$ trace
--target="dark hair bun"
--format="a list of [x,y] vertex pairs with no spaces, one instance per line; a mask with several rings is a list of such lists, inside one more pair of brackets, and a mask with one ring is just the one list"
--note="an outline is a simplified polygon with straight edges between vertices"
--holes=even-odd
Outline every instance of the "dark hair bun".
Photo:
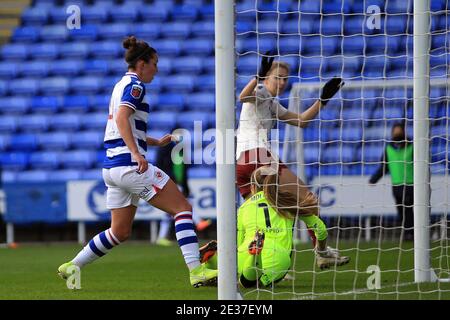
[[123,41],[123,46],[125,49],[129,49],[137,46],[137,40],[135,36],[130,36]]

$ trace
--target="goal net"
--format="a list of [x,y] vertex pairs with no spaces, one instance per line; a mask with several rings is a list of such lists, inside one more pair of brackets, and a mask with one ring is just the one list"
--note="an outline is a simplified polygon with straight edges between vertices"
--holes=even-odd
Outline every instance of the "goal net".
[[[450,4],[447,0],[431,1],[428,28],[429,40],[427,50],[430,66],[429,112],[425,122],[429,133],[426,137],[415,137],[414,122],[413,29],[414,23],[413,0],[343,0],[317,1],[309,0],[287,1],[242,0],[236,2],[236,89],[237,95],[251,78],[258,74],[261,58],[268,50],[274,50],[275,59],[290,63],[289,91],[279,97],[280,102],[293,112],[301,113],[316,101],[325,82],[335,76],[342,77],[346,84],[303,130],[278,121],[272,133],[272,143],[282,160],[319,197],[321,218],[327,224],[329,245],[351,259],[348,265],[321,270],[316,265],[312,243],[302,223],[295,223],[295,237],[291,269],[284,280],[272,286],[243,290],[243,299],[450,299],[450,251],[448,235],[448,216],[450,196],[449,173],[449,68],[450,59],[449,16]],[[427,182],[430,192],[430,200],[426,211],[430,222],[424,228],[429,236],[425,244],[417,239],[417,231],[406,221],[411,212],[421,209],[409,197],[413,189],[399,187],[394,180],[392,156],[386,155],[390,146],[395,150],[406,147],[393,141],[393,126],[404,124],[408,144],[413,146],[413,153],[425,156],[430,178]],[[414,274],[417,267],[415,249],[426,251],[430,269],[429,281],[418,281]],[[430,155],[422,154],[427,151],[415,148],[416,141],[426,140]],[[368,182],[377,175],[381,178],[375,183]]]

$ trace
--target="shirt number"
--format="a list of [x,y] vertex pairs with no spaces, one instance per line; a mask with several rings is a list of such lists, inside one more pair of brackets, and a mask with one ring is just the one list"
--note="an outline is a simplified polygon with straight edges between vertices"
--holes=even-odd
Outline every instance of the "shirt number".
[[269,211],[268,205],[265,203],[259,203],[258,206],[259,208],[263,208],[264,212],[266,226],[267,228],[271,228],[271,225]]

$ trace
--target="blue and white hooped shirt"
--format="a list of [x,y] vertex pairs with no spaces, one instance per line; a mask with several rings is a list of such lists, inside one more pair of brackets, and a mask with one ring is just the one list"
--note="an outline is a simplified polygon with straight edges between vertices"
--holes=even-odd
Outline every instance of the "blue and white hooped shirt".
[[120,106],[123,105],[131,108],[135,111],[129,118],[129,120],[133,136],[138,147],[139,152],[144,156],[147,150],[146,136],[148,115],[149,113],[149,105],[144,101],[145,91],[145,87],[136,74],[128,71],[115,86],[110,100],[109,109],[109,115],[104,138],[104,146],[106,150],[106,156],[102,167],[108,169],[116,167],[135,165],[137,164],[130,151],[126,145],[119,132],[115,119]]

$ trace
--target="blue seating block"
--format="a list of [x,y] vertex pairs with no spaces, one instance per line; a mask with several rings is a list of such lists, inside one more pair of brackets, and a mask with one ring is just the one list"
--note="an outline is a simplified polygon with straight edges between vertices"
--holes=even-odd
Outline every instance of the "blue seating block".
[[37,149],[38,145],[36,136],[33,134],[20,134],[18,135],[14,135],[10,137],[10,149],[14,151],[19,151],[28,152]]
[[66,150],[70,148],[71,144],[71,137],[72,133],[64,131],[60,132],[56,131],[57,132],[39,134],[37,137],[38,141],[39,148],[46,150]]
[[49,126],[49,119],[47,116],[43,115],[26,115],[28,116],[20,117],[19,120],[19,126],[21,130],[21,131],[28,132],[44,132],[48,130]]
[[61,156],[59,152],[49,151],[46,151],[42,152],[35,152],[31,154],[30,159],[30,164],[31,168],[36,169],[56,169],[59,167],[60,163],[60,158]]

